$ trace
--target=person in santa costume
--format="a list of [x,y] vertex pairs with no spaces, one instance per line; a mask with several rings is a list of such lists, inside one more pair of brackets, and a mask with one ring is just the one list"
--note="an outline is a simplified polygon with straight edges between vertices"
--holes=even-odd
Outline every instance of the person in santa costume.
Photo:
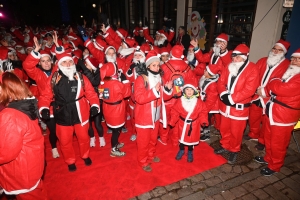
[[257,66],[248,60],[249,48],[244,44],[239,44],[234,50],[232,54],[232,61],[225,70],[224,69],[218,81],[217,88],[221,100],[219,110],[221,114],[221,120],[220,131],[222,137],[220,141],[221,146],[219,149],[215,149],[215,154],[221,154],[227,152],[230,154],[228,161],[229,164],[234,164],[236,161],[238,153],[241,148],[243,134],[249,114],[249,110],[251,99],[255,92],[258,86],[259,75]]
[[99,99],[93,87],[87,77],[76,71],[76,66],[70,54],[65,52],[62,46],[58,46],[56,50],[57,63],[59,70],[53,74],[50,81],[47,81],[45,88],[41,92],[39,100],[39,111],[43,119],[48,120],[50,117],[50,113],[49,109],[50,103],[53,105],[54,115],[56,122],[56,131],[59,139],[64,160],[68,165],[69,171],[74,171],[77,169],[75,163],[76,159],[72,143],[73,139],[73,134],[75,131],[79,144],[81,158],[84,160],[86,166],[92,165],[92,161],[89,157],[89,148],[90,150],[89,142],[90,140],[88,135],[89,121],[89,116],[94,116],[99,113],[100,109],[99,104]]
[[125,79],[119,80],[118,75],[117,69],[114,63],[109,62],[100,67],[101,80],[104,82],[100,86],[103,90],[103,114],[107,125],[112,131],[111,144],[111,148],[110,157],[121,157],[126,154],[120,150],[124,145],[124,143],[119,143],[118,139],[120,135],[122,127],[125,125],[126,117],[126,106],[125,99],[130,97],[131,91],[131,86],[129,81]]
[[[46,52],[42,50],[40,52],[41,44],[39,44],[36,37],[34,37],[35,48],[27,57],[23,63],[23,67],[28,75],[32,80],[30,87],[31,91],[34,93],[36,98],[39,99],[39,95],[46,87],[46,82],[50,82],[52,74],[58,69],[54,66],[51,61],[51,56]],[[54,159],[60,156],[57,150],[57,138],[55,125],[55,121],[53,113],[52,106],[51,107],[51,112],[50,119],[46,120],[45,121],[50,133],[49,138],[52,149],[52,155]],[[57,38],[55,34],[55,43]]]
[[200,97],[206,106],[208,113],[208,119],[209,123],[207,125],[209,126],[203,126],[202,134],[201,135],[200,139],[201,141],[205,141],[210,139],[210,133],[211,119],[214,114],[219,113],[219,97],[217,89],[217,83],[219,76],[218,71],[219,73],[219,68],[215,65],[207,65],[204,73],[199,82],[200,93]]
[[160,63],[160,59],[157,53],[153,50],[148,53],[146,60],[146,70],[141,75],[136,78],[134,85],[134,98],[136,102],[134,111],[134,115],[139,117],[135,117],[135,125],[137,133],[137,159],[139,164],[143,169],[144,171],[148,172],[153,171],[150,164],[153,162],[158,162],[161,160],[157,157],[155,157],[156,146],[158,133],[159,124],[161,119],[165,128],[167,125],[166,112],[164,103],[164,99],[171,98],[172,92],[172,81],[166,82],[165,86],[161,86],[163,85],[162,79],[160,74],[161,72],[159,64]]
[[150,42],[153,46],[153,47],[157,52],[161,51],[158,49],[165,47],[167,48],[169,52],[170,52],[172,48],[171,44],[170,44],[173,39],[175,35],[175,33],[173,29],[172,30],[171,28],[169,33],[165,32],[167,31],[161,30],[156,31],[156,35],[155,38],[151,37],[149,33],[149,28],[147,27],[143,27],[143,30],[144,36],[147,42]]
[[37,107],[37,100],[32,94],[23,81],[14,74],[10,72],[5,72],[0,79],[0,102],[5,107],[0,113],[0,180],[0,188],[3,188],[4,193],[8,195],[16,195],[16,199],[32,199],[43,200],[47,199],[47,194],[43,182],[41,178],[44,170],[44,139],[38,124]]
[[174,105],[171,110],[171,118],[168,124],[173,127],[178,123],[179,145],[179,151],[176,156],[175,160],[180,160],[186,151],[184,149],[186,145],[188,147],[187,162],[193,162],[193,150],[195,145],[199,144],[200,132],[200,126],[204,127],[208,125],[208,117],[207,119],[208,113],[205,104],[202,100],[198,98],[199,94],[197,88],[197,84],[196,80],[190,79],[185,82],[185,84],[182,88],[183,94],[180,99],[178,99]]
[[299,88],[300,82],[300,49],[297,49],[291,56],[291,61],[289,66],[282,77],[273,79],[263,88],[259,89],[257,93],[261,96],[268,96],[270,98],[266,105],[266,109],[264,117],[263,116],[264,124],[263,128],[265,147],[265,157],[257,156],[254,160],[260,163],[267,164],[267,167],[261,170],[261,174],[265,176],[269,176],[277,172],[279,172],[284,163],[284,160],[290,140],[294,126],[298,121],[300,117],[300,92]]
[[[281,39],[275,43],[273,47],[269,53],[268,57],[261,58],[256,64],[259,69],[259,89],[265,87],[271,79],[277,77],[281,78],[284,73],[289,65],[290,61],[284,57],[290,45],[290,43]],[[244,139],[249,140],[255,139],[259,139],[258,144],[256,147],[259,150],[263,150],[264,147],[263,132],[261,132],[261,126],[263,111],[265,105],[269,98],[265,96],[260,96],[256,93],[252,99],[252,103],[250,107],[249,124],[249,131],[248,135],[244,136]]]

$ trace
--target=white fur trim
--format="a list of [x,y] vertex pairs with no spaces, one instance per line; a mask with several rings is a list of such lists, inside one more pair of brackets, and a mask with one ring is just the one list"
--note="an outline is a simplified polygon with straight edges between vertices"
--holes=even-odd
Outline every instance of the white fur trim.
[[216,74],[214,73],[210,70],[209,66],[206,66],[206,69],[209,74],[214,75]]
[[90,43],[91,45],[91,40],[89,40],[85,45],[87,48]]
[[274,47],[276,45],[277,45],[281,47],[283,50],[285,54],[287,52],[287,50],[283,44],[279,43],[275,43]]
[[290,56],[295,57],[300,57],[300,53],[294,53]]
[[33,52],[35,51],[31,51],[31,54],[34,58],[39,59],[41,58],[41,54],[39,52],[35,52],[39,55],[37,55]]
[[121,82],[124,84],[129,83],[129,80],[125,80]]
[[64,61],[71,59],[73,60],[74,59],[70,56],[66,56],[62,57],[58,62],[58,66],[59,65]]
[[181,87],[182,91],[186,88],[190,87],[191,88],[195,90],[197,92],[198,92],[197,88],[194,86],[190,84],[185,84],[182,88]]
[[197,99],[198,100],[196,97],[188,99],[184,96],[182,96],[181,99],[181,103],[184,109],[189,113],[193,111],[194,110],[197,103]]
[[228,95],[228,99],[231,104],[234,105],[235,103],[233,100],[231,95]]
[[49,107],[41,107],[39,110],[40,117],[43,117],[41,115],[41,111],[44,109],[48,109],[49,111]]
[[85,61],[89,64],[94,71],[97,70],[96,66],[94,66],[90,61],[88,57]]

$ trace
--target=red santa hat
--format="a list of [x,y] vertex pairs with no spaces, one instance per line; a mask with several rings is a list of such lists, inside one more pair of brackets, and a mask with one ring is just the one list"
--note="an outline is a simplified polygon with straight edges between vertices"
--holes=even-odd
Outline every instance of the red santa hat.
[[78,49],[77,49],[72,52],[74,56],[78,58],[79,60],[81,58],[83,54],[82,50]]
[[184,57],[183,53],[184,49],[185,48],[181,45],[174,45],[171,51],[172,60],[173,59],[181,59],[181,61]]
[[93,57],[87,57],[85,60],[86,63],[90,66],[92,66],[90,67],[94,70],[97,70],[99,67],[100,62],[95,58]]
[[109,63],[105,63],[104,65],[100,65],[100,70],[101,80],[104,80],[105,77],[111,77],[117,74],[116,69],[115,63],[111,62],[107,62]]
[[119,28],[116,32],[120,38],[124,39],[128,36],[128,32],[124,29],[123,28]]
[[8,49],[8,55],[12,55],[16,53],[16,50],[15,49],[11,47],[7,47]]
[[217,66],[218,65],[210,64],[206,66],[206,69],[209,74],[213,76],[217,74],[220,70]]
[[78,49],[78,46],[80,42],[78,41],[80,40],[75,39],[77,40],[70,40],[69,43],[71,43],[73,49]]
[[292,57],[300,57],[300,48],[296,50],[291,56]]
[[287,53],[288,48],[290,47],[290,43],[287,41],[280,39],[280,40],[276,42],[274,46],[277,45],[281,47],[283,49],[284,53]]
[[111,49],[113,49],[116,53],[116,49],[112,46],[107,46],[105,49],[104,53],[107,54],[108,50]]
[[127,48],[131,48],[136,46],[136,42],[135,39],[127,38],[124,40],[123,41],[123,42],[126,46]]
[[145,54],[142,50],[140,46],[137,46],[135,50],[134,54],[139,54],[143,56],[144,58],[145,56]]
[[97,36],[95,40],[95,45],[96,43],[95,47],[101,50],[105,49],[107,45],[105,41],[103,40],[101,36]]
[[194,12],[191,16],[191,20],[193,21],[198,18],[197,17],[197,16]]
[[238,55],[239,55],[245,60],[246,60],[249,54],[249,48],[244,44],[239,44],[234,50],[232,53],[232,57],[234,57]]
[[160,49],[160,54],[163,55],[169,55],[170,53],[167,47],[163,47],[161,48]]
[[7,60],[8,56],[8,51],[9,51],[7,47],[1,46],[0,47],[0,60],[3,61]]
[[161,37],[162,35],[166,40],[168,37],[168,33],[163,31],[163,32],[160,33]]
[[151,48],[149,44],[145,42],[145,43],[142,44],[140,48],[141,48],[141,49],[145,54],[146,56],[150,50],[151,52]]
[[17,41],[14,47],[15,49],[18,48],[25,46],[24,45],[24,43],[20,41]]
[[198,92],[197,82],[196,79],[191,78],[189,79],[184,80],[185,84],[184,82],[184,86],[181,87],[182,92],[184,92],[184,89],[189,88],[195,89],[194,90],[197,94]]
[[48,56],[50,58],[51,58],[50,54],[46,51],[44,50],[40,50],[40,55],[41,57],[40,58]]
[[32,41],[29,41],[26,45],[26,51],[31,48],[32,50],[34,47],[34,45]]
[[222,33],[216,37],[216,40],[219,40],[224,42],[228,42],[229,40],[229,38],[227,34],[223,33]]
[[149,52],[146,57],[145,64],[146,62],[146,67],[147,67],[152,63],[156,61],[160,62],[160,54],[157,54],[157,52],[153,50],[149,51]]
[[64,61],[69,60],[73,60],[74,61],[72,57],[71,53],[63,52],[61,53],[56,53],[56,57],[58,61],[57,65],[58,64],[59,65]]

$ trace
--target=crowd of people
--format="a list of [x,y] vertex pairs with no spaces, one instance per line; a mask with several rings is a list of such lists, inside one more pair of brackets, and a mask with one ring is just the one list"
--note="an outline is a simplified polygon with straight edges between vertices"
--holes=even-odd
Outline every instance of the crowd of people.
[[[289,58],[284,57],[290,45],[288,41],[280,40],[257,63],[249,62],[249,47],[242,43],[232,50],[228,50],[229,35],[222,33],[215,38],[215,44],[208,53],[203,53],[198,46],[198,42],[187,37],[184,26],[180,26],[177,39],[173,29],[156,31],[153,38],[149,32],[149,27],[138,27],[131,33],[122,28],[116,30],[107,24],[101,24],[99,32],[94,26],[90,27],[85,26],[56,28],[50,27],[33,29],[29,27],[13,27],[8,30],[1,28],[0,67],[0,185],[6,194],[16,194],[18,199],[45,199],[46,195],[41,178],[44,167],[44,143],[42,131],[48,128],[53,158],[60,157],[59,148],[70,172],[77,171],[76,158],[72,144],[74,132],[79,142],[80,156],[87,167],[93,163],[89,155],[90,148],[95,147],[99,137],[99,147],[107,146],[103,134],[111,134],[110,157],[121,157],[127,154],[121,149],[126,144],[119,141],[120,132],[128,131],[125,122],[129,119],[132,126],[131,140],[137,143],[137,161],[142,170],[146,172],[152,171],[151,164],[161,161],[155,154],[157,141],[164,145],[178,146],[178,153],[173,157],[179,161],[187,151],[187,162],[193,162],[193,149],[198,147],[199,141],[209,140],[211,125],[219,131],[221,148],[214,150],[215,154],[229,153],[228,164],[235,164],[241,148],[242,140],[258,140],[256,148],[266,152],[264,157],[256,156],[254,160],[268,166],[261,170],[262,175],[269,176],[279,171],[282,166],[293,128],[300,116],[300,91],[298,87],[300,83],[300,48]],[[249,134],[243,135],[248,122],[250,129]],[[103,133],[105,123],[109,132]]]

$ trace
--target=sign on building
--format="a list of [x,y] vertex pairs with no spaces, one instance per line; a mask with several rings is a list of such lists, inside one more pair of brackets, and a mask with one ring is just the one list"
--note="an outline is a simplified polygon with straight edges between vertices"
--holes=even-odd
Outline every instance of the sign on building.
[[294,0],[284,0],[283,7],[290,8],[292,8],[294,3]]

